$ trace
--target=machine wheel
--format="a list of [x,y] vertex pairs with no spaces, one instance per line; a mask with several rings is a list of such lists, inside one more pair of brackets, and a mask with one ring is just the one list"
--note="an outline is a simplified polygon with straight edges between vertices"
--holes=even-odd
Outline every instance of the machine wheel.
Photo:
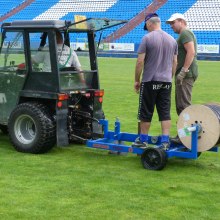
[[0,130],[1,130],[3,134],[8,134],[8,129],[7,125],[4,125],[0,124]]
[[166,165],[167,159],[166,154],[164,150],[159,148],[155,148],[149,147],[142,153],[141,157],[141,161],[145,169],[154,170],[162,170]]
[[9,120],[8,127],[10,139],[16,150],[21,152],[38,154],[39,153],[44,153],[48,151],[55,145],[56,141],[56,126],[54,118],[45,105],[39,103],[33,102],[23,103],[17,106],[11,114]]

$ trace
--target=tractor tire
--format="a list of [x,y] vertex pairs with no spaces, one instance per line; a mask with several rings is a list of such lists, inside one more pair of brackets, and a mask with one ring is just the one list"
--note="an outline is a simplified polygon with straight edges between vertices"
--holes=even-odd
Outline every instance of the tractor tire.
[[167,162],[167,158],[166,154],[164,150],[159,148],[148,147],[142,154],[141,156],[141,160],[142,164],[145,169],[154,170],[161,170],[165,167]]
[[13,111],[10,116],[8,126],[9,136],[12,143],[15,149],[20,152],[37,154],[44,153],[50,150],[56,143],[56,126],[54,118],[52,114],[51,114],[46,106],[40,103],[34,102],[23,103],[18,105]]
[[8,129],[7,125],[0,124],[0,129],[3,134],[8,134]]

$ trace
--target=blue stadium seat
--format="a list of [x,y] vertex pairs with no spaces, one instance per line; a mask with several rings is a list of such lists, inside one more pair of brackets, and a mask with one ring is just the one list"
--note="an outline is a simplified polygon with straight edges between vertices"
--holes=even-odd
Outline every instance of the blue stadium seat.
[[[28,6],[21,11],[5,20],[4,22],[9,22],[13,20],[52,19],[60,19],[73,20],[74,14],[86,15],[88,17],[105,17],[115,19],[123,19],[130,20],[147,7],[153,0],[96,0],[92,1],[87,0],[83,1],[74,0],[70,1],[64,0],[52,0],[48,1],[42,0],[35,0]],[[172,14],[177,12],[182,13],[187,17],[189,26],[195,32],[199,44],[220,44],[220,0],[190,0],[184,1],[170,0],[156,12],[161,16],[162,24],[162,28],[176,38],[178,37],[169,26],[165,22],[170,16]],[[143,23],[142,23],[129,33],[124,36],[116,42],[133,43],[138,44],[145,33],[143,30]],[[20,4],[24,2],[24,0],[16,0],[18,1],[10,0],[0,0],[0,15],[4,15]],[[105,36],[111,34],[117,27],[115,29],[106,31]]]

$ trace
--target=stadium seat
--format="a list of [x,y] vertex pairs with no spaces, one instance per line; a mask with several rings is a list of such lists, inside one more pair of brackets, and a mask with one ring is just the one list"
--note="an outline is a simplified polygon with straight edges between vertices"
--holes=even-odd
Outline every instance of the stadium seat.
[[[73,20],[74,15],[77,14],[86,15],[86,17],[105,17],[115,19],[119,19],[130,20],[152,3],[152,0],[84,0],[86,1],[80,0],[52,0],[48,1],[42,0],[35,0],[21,11],[8,18],[8,19],[3,22],[9,22],[13,20],[52,19],[58,19]],[[177,36],[170,27],[170,26],[164,23],[169,18],[171,14],[178,12],[183,13],[187,19],[189,27],[195,32],[199,44],[220,44],[220,0],[196,0],[178,1],[178,5],[176,0],[170,0],[156,12],[161,16],[162,25],[162,29],[166,31],[176,38]],[[142,23],[129,33],[116,41],[118,42],[139,44],[141,39],[146,32],[143,31],[143,23]],[[0,0],[0,14],[3,16],[26,1],[22,0],[13,1],[15,0]],[[106,31],[105,36],[110,34],[118,28],[114,28],[114,29]]]

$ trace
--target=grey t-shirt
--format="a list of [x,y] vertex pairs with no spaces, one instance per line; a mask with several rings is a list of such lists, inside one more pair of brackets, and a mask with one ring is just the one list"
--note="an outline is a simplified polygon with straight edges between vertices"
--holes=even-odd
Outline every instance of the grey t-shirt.
[[149,33],[144,36],[138,49],[138,54],[144,53],[146,54],[145,59],[143,74],[142,78],[142,82],[156,81],[165,82],[171,82],[172,80],[172,68],[174,55],[178,55],[178,48],[176,40],[170,35],[165,32],[161,30],[157,30]]

